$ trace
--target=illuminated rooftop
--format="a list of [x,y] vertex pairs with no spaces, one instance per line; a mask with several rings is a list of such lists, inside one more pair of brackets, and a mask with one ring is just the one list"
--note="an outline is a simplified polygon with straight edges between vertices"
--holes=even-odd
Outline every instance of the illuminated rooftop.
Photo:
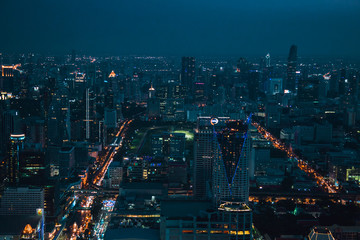
[[242,202],[238,202],[226,201],[227,202],[222,202],[218,208],[219,211],[236,212],[238,212],[251,211],[251,210],[246,204]]
[[113,71],[109,74],[109,78],[113,78],[117,76],[116,75],[114,71],[112,70]]
[[328,228],[316,227],[314,227],[309,234],[308,237],[309,240],[335,240],[335,239],[332,234]]
[[24,140],[25,138],[25,134],[11,134],[10,137],[11,140]]

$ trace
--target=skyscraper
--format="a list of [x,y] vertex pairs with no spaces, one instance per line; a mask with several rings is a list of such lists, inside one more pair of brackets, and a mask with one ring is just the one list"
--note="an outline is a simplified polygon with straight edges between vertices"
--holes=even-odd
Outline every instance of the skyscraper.
[[47,129],[48,145],[52,145],[61,146],[63,142],[67,142],[71,138],[70,117],[70,107],[68,97],[68,92],[63,83],[60,83],[59,89],[57,90],[52,98],[51,104],[49,108],[48,114]]
[[44,190],[40,188],[18,187],[11,187],[4,190],[0,207],[0,215],[29,215],[34,216],[38,209],[44,209]]
[[219,203],[222,201],[234,201],[247,203],[249,195],[249,175],[250,143],[250,139],[248,136],[248,123],[241,121],[229,121],[221,131],[214,131],[213,143],[214,145],[214,153],[213,168],[212,185],[213,199],[215,203]]
[[13,92],[14,90],[14,71],[15,67],[13,66],[2,66],[2,70],[0,80],[0,90],[2,91],[9,92]]
[[346,76],[347,74],[346,69],[341,69],[340,72],[340,76],[338,84],[339,95],[343,96],[344,95],[346,94],[346,83],[347,79]]
[[10,137],[10,142],[9,153],[7,159],[6,170],[6,174],[7,182],[10,184],[15,184],[19,182],[19,171],[20,155],[20,151],[22,150],[25,137],[25,135],[23,134],[11,134]]
[[270,53],[266,53],[268,54],[265,56],[266,63],[266,67],[270,67],[271,66],[271,62]]
[[296,88],[296,74],[297,56],[297,47],[296,45],[292,45],[290,48],[288,59],[287,72],[287,77],[285,87],[285,89],[292,91],[290,92],[295,92]]
[[21,126],[21,120],[19,112],[15,110],[8,110],[3,112],[0,115],[1,120],[0,133],[1,131],[0,140],[0,152],[5,153],[7,152],[10,135],[11,134],[20,132]]
[[193,57],[182,57],[181,79],[181,83],[182,85],[187,87],[187,91],[188,90],[192,91],[193,87],[193,85],[195,82],[195,58]]
[[96,137],[97,124],[96,117],[96,99],[94,91],[89,88],[86,88],[85,93],[85,101],[86,99],[85,106],[85,127],[86,131],[85,136],[88,141],[95,141]]
[[199,117],[197,121],[197,128],[195,129],[194,150],[194,194],[197,199],[210,198],[210,191],[212,175],[212,170],[214,151],[213,136],[214,138],[214,129],[219,130],[224,127],[226,122],[230,118],[222,117],[215,118],[209,117]]

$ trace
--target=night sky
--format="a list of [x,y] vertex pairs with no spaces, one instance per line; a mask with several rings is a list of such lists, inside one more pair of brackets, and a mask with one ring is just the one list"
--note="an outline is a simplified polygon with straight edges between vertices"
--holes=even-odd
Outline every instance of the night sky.
[[298,55],[360,56],[360,0],[206,0],[70,0],[7,0],[1,0],[0,5],[0,21],[1,25],[0,44],[0,51],[9,52],[34,52],[59,54],[70,53],[73,48],[78,52],[93,54],[112,54],[116,55],[131,54],[176,55],[264,55],[269,52],[273,55],[287,55],[291,44],[298,45]]

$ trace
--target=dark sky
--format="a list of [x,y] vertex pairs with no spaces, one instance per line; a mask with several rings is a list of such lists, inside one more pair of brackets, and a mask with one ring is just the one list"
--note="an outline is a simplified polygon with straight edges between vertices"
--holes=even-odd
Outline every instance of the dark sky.
[[11,52],[32,51],[46,53],[69,53],[72,49],[89,54],[114,54],[193,55],[263,55],[269,52],[273,55],[286,55],[291,44],[298,44],[298,55],[360,56],[360,0],[354,0],[96,0],[0,0],[0,7],[0,51]]

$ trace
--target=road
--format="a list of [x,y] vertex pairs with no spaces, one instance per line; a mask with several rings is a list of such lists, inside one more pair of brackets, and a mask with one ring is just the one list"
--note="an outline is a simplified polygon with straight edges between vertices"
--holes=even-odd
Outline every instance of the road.
[[331,193],[336,193],[340,192],[340,187],[331,184],[330,182],[326,181],[324,177],[313,169],[309,164],[308,162],[302,159],[294,153],[292,149],[288,147],[278,139],[275,137],[259,124],[255,122],[252,122],[252,125],[257,128],[258,132],[266,139],[271,141],[274,147],[283,151],[287,153],[288,157],[292,158],[296,160],[300,169],[305,172],[316,181],[319,186],[326,192]]
[[[71,239],[75,240],[80,234],[84,234],[89,229],[92,218],[90,209],[92,207],[95,196],[89,196],[86,194],[82,194],[80,190],[74,193],[74,198],[70,198],[71,203],[65,204],[72,207],[67,207],[66,211],[62,217],[61,221],[54,230],[49,237],[50,240],[54,239],[55,240],[59,238],[63,229],[69,222],[74,220],[74,222],[71,226],[70,229],[72,233]],[[81,181],[81,189],[85,190],[94,189],[100,186],[104,178],[109,166],[120,147],[122,147],[123,140],[127,127],[134,120],[128,120],[123,122],[112,142],[110,145],[105,147],[103,154],[97,158],[92,167],[87,169],[87,171]],[[73,202],[75,198],[77,202],[80,202],[80,207],[83,209],[89,209],[89,210],[83,210],[76,212],[77,216],[74,216],[70,221],[68,218],[70,211],[74,210],[74,206]],[[77,218],[81,219],[80,220],[78,225],[75,220]]]

